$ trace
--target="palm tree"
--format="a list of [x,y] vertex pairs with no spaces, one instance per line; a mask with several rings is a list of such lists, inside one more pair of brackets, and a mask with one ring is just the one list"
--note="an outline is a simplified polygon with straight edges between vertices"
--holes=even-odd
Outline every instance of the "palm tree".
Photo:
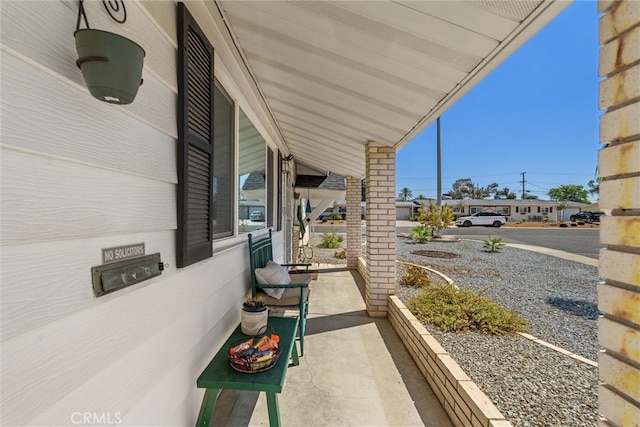
[[405,187],[401,189],[400,193],[398,193],[398,200],[402,201],[406,201],[410,200],[413,195],[411,190],[409,188]]
[[497,199],[515,199],[516,197],[515,193],[512,192],[508,187],[504,187],[504,188],[495,192],[494,198]]

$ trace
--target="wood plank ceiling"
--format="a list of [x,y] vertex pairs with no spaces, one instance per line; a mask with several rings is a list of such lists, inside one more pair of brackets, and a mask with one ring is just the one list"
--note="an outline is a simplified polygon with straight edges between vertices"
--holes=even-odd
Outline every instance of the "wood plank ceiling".
[[217,2],[243,57],[261,92],[282,138],[297,161],[321,171],[330,171],[346,176],[363,177],[365,172],[365,143],[375,141],[398,149],[406,144],[569,4],[565,1],[538,0],[414,1],[248,1],[229,0]]

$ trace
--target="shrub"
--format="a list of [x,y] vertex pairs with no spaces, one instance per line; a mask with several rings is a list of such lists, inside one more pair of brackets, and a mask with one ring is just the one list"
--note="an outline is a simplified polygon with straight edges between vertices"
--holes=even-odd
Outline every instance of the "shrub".
[[410,229],[411,234],[411,238],[415,241],[422,242],[426,242],[432,239],[432,228],[421,225]]
[[439,236],[441,230],[446,229],[454,219],[452,208],[449,205],[439,206],[430,201],[428,208],[423,205],[418,209],[419,214],[416,221],[420,222],[424,227],[430,227],[432,231],[432,236]]
[[321,242],[319,245],[320,248],[338,249],[344,239],[342,236],[334,232],[329,233],[324,231]]
[[422,293],[408,301],[407,307],[420,321],[432,324],[442,330],[450,332],[476,331],[484,334],[495,335],[501,335],[519,332],[528,332],[527,322],[517,314],[498,305],[480,293],[476,294],[469,290],[459,290],[451,285],[426,286]]
[[347,248],[344,248],[344,249],[340,251],[336,251],[334,254],[334,257],[340,259],[346,259],[347,255]]
[[402,285],[420,287],[428,286],[431,284],[431,280],[425,270],[419,267],[413,266],[409,266],[406,273],[400,278],[400,282]]
[[502,243],[502,238],[492,238],[489,234],[488,239],[483,240],[484,245],[482,246],[485,248],[489,250],[489,252],[498,252],[502,250],[506,244]]

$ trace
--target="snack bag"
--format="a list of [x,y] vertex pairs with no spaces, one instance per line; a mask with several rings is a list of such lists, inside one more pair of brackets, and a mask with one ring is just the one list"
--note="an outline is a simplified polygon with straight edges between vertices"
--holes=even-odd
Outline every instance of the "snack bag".
[[230,349],[229,353],[232,357],[233,356],[241,354],[253,346],[253,338],[250,338],[250,339]]

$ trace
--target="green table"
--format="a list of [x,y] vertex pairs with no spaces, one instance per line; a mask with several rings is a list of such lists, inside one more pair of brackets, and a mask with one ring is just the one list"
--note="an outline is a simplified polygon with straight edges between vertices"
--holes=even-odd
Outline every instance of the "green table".
[[293,359],[293,365],[299,365],[298,355],[295,340],[298,323],[298,317],[269,317],[268,324],[280,338],[279,347],[281,352],[274,367],[266,371],[258,373],[245,373],[234,370],[230,365],[227,354],[230,344],[245,337],[238,326],[201,374],[197,380],[197,387],[206,389],[196,426],[208,426],[220,391],[225,389],[259,391],[264,391],[266,395],[270,426],[281,426],[280,417],[276,393],[281,393],[290,357]]

